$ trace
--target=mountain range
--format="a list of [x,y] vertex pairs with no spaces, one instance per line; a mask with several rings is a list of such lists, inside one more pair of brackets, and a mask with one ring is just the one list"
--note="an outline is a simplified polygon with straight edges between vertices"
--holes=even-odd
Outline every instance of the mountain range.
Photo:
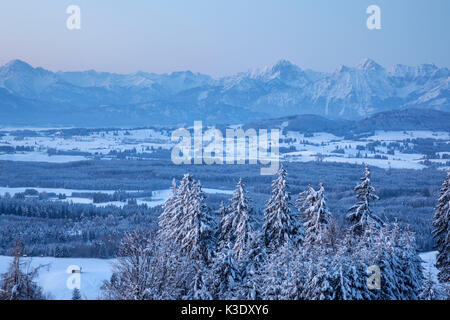
[[187,71],[159,74],[140,72],[129,74],[119,74],[93,71],[75,72],[52,72],[39,67],[35,68],[23,61],[14,60],[0,67],[0,125],[126,126],[191,124],[195,120],[201,120],[209,124],[232,124],[253,122],[268,119],[308,114],[322,116],[336,120],[360,120],[382,111],[412,109],[450,111],[449,69],[438,67],[432,64],[423,64],[416,67],[397,65],[387,69],[369,59],[365,59],[355,67],[342,66],[330,73],[302,69],[288,61],[282,60],[269,67],[220,78]]

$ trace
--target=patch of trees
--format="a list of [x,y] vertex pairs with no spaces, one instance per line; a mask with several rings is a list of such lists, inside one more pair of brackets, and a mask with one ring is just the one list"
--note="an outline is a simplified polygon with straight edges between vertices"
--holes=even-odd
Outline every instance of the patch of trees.
[[[151,233],[138,230],[127,233],[122,242],[119,258],[110,280],[105,282],[102,290],[104,299],[252,299],[373,300],[442,298],[442,295],[431,297],[429,282],[424,281],[420,259],[417,254],[413,233],[396,223],[387,223],[373,212],[373,202],[378,200],[367,167],[359,184],[354,188],[357,200],[348,211],[345,224],[339,224],[328,207],[323,183],[316,189],[310,186],[298,194],[295,211],[291,209],[291,194],[285,168],[280,168],[276,178],[272,183],[271,196],[264,209],[262,223],[258,223],[244,184],[240,179],[228,204],[222,204],[216,214],[221,217],[217,224],[206,203],[200,182],[187,173],[178,185],[173,181],[172,192],[159,218],[159,231]],[[431,291],[437,292],[433,283]]]

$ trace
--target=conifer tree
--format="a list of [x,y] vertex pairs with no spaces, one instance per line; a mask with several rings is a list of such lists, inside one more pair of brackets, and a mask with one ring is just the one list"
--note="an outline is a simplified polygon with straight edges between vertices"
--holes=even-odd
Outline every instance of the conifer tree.
[[207,272],[204,268],[200,268],[196,274],[195,275],[193,283],[193,288],[194,286],[193,293],[193,299],[196,300],[212,300],[213,298],[209,290],[208,285],[208,281]]
[[216,212],[216,216],[220,217],[219,228],[218,228],[216,237],[217,241],[217,247],[220,248],[224,246],[225,244],[230,243],[231,229],[232,223],[232,219],[229,219],[229,211],[230,211],[229,207],[225,205],[223,201],[221,201],[219,207],[219,208]]
[[159,217],[159,228],[158,235],[161,240],[169,242],[175,237],[172,236],[173,230],[170,229],[174,227],[174,221],[178,208],[175,206],[177,198],[177,187],[175,178],[173,178],[172,183],[171,191],[168,198],[163,205],[163,211]]
[[241,268],[242,282],[239,297],[243,299],[256,300],[262,298],[262,288],[264,280],[264,276],[263,273],[267,258],[265,247],[262,242],[262,237],[260,232],[253,231],[251,234],[250,247],[246,254],[246,258],[245,258]]
[[232,213],[231,214],[235,216],[233,220],[233,224],[234,242],[233,250],[238,264],[242,262],[245,258],[245,256],[248,251],[250,247],[252,229],[251,228],[251,222],[252,210],[249,206],[249,201],[245,187],[241,179],[240,179],[236,187],[231,203],[230,209]]
[[393,244],[393,256],[392,261],[397,284],[399,288],[401,299],[407,300],[409,299],[414,300],[418,300],[418,295],[423,284],[424,277],[423,274],[422,259],[418,256],[413,233],[408,228],[400,228],[399,222],[394,222],[392,226],[390,234]]
[[334,299],[339,300],[370,300],[373,296],[368,288],[366,283],[367,277],[367,267],[363,262],[365,258],[358,256],[358,253],[353,255],[348,252],[344,252],[340,251],[333,259],[330,267],[331,279],[332,285],[334,289]]
[[304,225],[305,233],[304,244],[311,245],[320,244],[324,243],[328,235],[328,230],[331,219],[331,214],[328,209],[326,203],[326,199],[324,193],[324,188],[322,184],[319,185],[319,190],[315,191],[313,188],[309,187],[307,193],[303,206],[304,210]]
[[307,266],[305,263],[305,257],[303,247],[300,247],[287,243],[276,252],[269,255],[269,260],[265,268],[265,298],[270,299],[295,300],[302,299],[305,281],[305,270]]
[[218,246],[224,246],[234,243],[234,234],[235,220],[236,216],[235,215],[235,211],[232,210],[230,206],[225,206],[222,201],[219,208],[218,213],[221,218],[220,223],[220,227],[218,235]]
[[213,266],[213,273],[214,297],[217,299],[233,299],[237,296],[238,289],[241,283],[241,276],[240,271],[235,259],[234,255],[233,250],[226,246],[218,253]]
[[210,214],[209,208],[206,206],[205,201],[206,196],[202,190],[201,183],[193,181],[191,187],[188,191],[189,193],[184,196],[187,199],[185,208],[183,208],[183,215],[178,218],[183,220],[180,231],[178,231],[181,237],[181,251],[186,254],[189,258],[207,265],[211,260],[214,249],[213,228],[213,220]]
[[436,260],[436,267],[439,269],[438,278],[442,283],[450,283],[450,169],[447,173],[446,178],[441,189],[437,207],[433,219],[433,235],[436,239],[436,248],[438,252]]
[[79,289],[78,288],[74,288],[72,292],[72,300],[82,300],[81,294]]
[[372,212],[371,207],[371,202],[375,200],[379,200],[379,198],[375,193],[375,189],[371,186],[370,171],[366,164],[364,172],[364,176],[360,179],[361,183],[354,188],[357,195],[358,202],[354,206],[350,208],[348,213],[347,218],[351,224],[350,230],[356,234],[361,235],[369,228],[380,228],[383,224],[382,220],[376,215]]
[[418,299],[423,300],[439,300],[444,299],[444,294],[442,290],[438,287],[433,278],[433,274],[429,271],[425,274],[425,278],[422,287],[418,296]]
[[145,300],[151,298],[148,289],[151,288],[151,279],[152,275],[151,271],[152,261],[154,257],[154,253],[152,249],[152,237],[149,233],[138,231],[133,231],[125,234],[119,250],[119,256],[113,267],[113,272],[110,281],[105,281],[102,287],[103,295],[106,299],[115,300]]
[[190,258],[204,263],[208,263],[212,253],[213,247],[213,222],[208,208],[205,203],[206,196],[202,190],[200,182],[195,181],[190,174],[185,174],[174,197],[175,192],[173,186],[172,196],[168,201],[164,207],[164,215],[160,220],[161,229],[159,232],[160,237],[164,241],[179,248],[180,253]]
[[309,300],[334,300],[336,292],[333,287],[333,283],[332,274],[330,273],[331,267],[330,258],[326,255],[318,255],[310,260],[307,268],[305,285],[302,294],[303,298]]
[[276,250],[291,241],[295,228],[295,223],[292,216],[291,217],[289,188],[286,179],[287,172],[281,165],[279,170],[278,170],[276,179],[272,183],[272,195],[264,211],[264,216],[263,233],[265,246],[270,250]]

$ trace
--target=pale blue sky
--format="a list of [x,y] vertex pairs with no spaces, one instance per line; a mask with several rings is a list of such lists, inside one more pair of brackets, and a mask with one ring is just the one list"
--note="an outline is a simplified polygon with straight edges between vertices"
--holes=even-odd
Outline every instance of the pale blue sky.
[[[370,57],[386,67],[398,63],[414,65],[422,63],[434,63],[440,66],[450,67],[450,0],[160,0],[43,0],[37,1],[13,0],[0,2],[0,65],[12,59],[22,59],[34,65],[53,70],[95,70],[125,73],[134,72],[138,70],[161,73],[187,69],[218,76],[272,64],[283,57],[303,67],[323,71],[332,71],[342,64],[353,66],[365,57]],[[69,32],[66,27],[66,9],[70,3],[81,6],[82,30]],[[381,7],[382,30],[369,31],[366,27],[366,7],[374,3]]]

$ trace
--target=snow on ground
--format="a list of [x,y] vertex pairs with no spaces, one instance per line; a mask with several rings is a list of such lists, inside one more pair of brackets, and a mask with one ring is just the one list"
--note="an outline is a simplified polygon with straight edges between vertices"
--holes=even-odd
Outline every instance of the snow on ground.
[[[396,149],[393,153],[388,151],[387,145],[394,143],[405,146],[413,146],[411,142],[406,141],[407,139],[428,138],[443,141],[450,141],[449,132],[418,131],[376,131],[373,136],[359,138],[355,140],[347,140],[341,137],[326,133],[317,133],[306,135],[296,132],[289,131],[283,138],[288,140],[281,141],[280,146],[285,148],[296,149],[282,154],[282,158],[287,161],[298,162],[320,161],[359,164],[365,163],[374,166],[386,169],[392,168],[397,169],[414,169],[418,170],[426,168],[426,165],[422,163],[427,158],[424,154],[412,153],[403,153]],[[443,165],[447,163],[448,159],[427,159],[431,162]],[[372,144],[373,152],[366,149],[368,143]],[[441,157],[447,152],[437,152],[437,156]],[[375,142],[379,144],[374,146]]]
[[7,187],[0,187],[0,195],[4,195],[6,193],[10,193],[8,194],[13,195],[17,193],[22,193],[27,189],[32,189],[36,190],[41,193],[42,192],[61,194],[68,196],[71,196],[73,192],[74,193],[92,193],[99,192],[112,195],[115,191],[116,190],[81,190],[75,189],[55,188],[51,188],[29,187],[13,187],[15,188]]
[[[50,293],[53,299],[60,300],[69,300],[72,296],[72,290],[67,287],[67,281],[72,274],[67,272],[68,268],[73,265],[81,267],[81,282],[80,290],[84,299],[97,299],[99,295],[101,286],[104,280],[109,280],[112,273],[111,264],[116,260],[75,258],[34,257],[25,259],[31,260],[31,266],[36,267],[40,265],[48,265],[40,270],[37,281],[46,293]],[[0,273],[5,273],[13,257],[0,256]]]
[[390,160],[367,158],[349,158],[335,157],[331,156],[324,159],[324,161],[328,162],[332,162],[349,163],[363,165],[361,164],[366,164],[370,166],[373,166],[385,169],[390,169],[388,168],[397,169],[415,169],[417,170],[422,169],[427,167],[419,163],[413,161],[397,160]]
[[450,140],[450,134],[447,132],[438,131],[438,132],[422,130],[423,131],[375,131],[375,134],[367,138],[367,140],[376,141],[376,140],[381,141],[399,141],[407,139],[414,139],[421,138],[425,139],[427,138],[443,140]]
[[431,252],[427,252],[420,254],[421,259],[423,260],[424,273],[425,277],[430,271],[436,284],[438,282],[437,278],[438,270],[435,265],[436,261],[437,251],[429,251]]
[[[40,131],[39,136],[18,138],[9,132],[4,136],[0,137],[0,145],[7,146],[23,146],[37,148],[42,152],[26,152],[18,154],[8,155],[9,154],[0,155],[0,160],[3,156],[5,158],[1,160],[32,161],[43,161],[50,162],[55,157],[62,157],[58,156],[45,157],[46,153],[41,151],[46,151],[49,149],[56,149],[60,151],[74,151],[87,152],[94,154],[107,155],[111,150],[120,151],[129,150],[136,148],[136,152],[150,152],[151,147],[158,148],[169,149],[173,144],[170,140],[170,133],[156,131],[152,129],[143,129],[125,130],[121,130],[114,130],[94,132],[85,136],[63,136],[58,132],[50,134]],[[77,155],[72,161],[78,161]],[[62,159],[70,160],[70,156]]]
[[83,156],[61,155],[53,155],[49,156],[47,153],[37,152],[23,152],[25,153],[4,154],[0,154],[0,160],[12,161],[33,162],[37,162],[60,163],[65,163],[79,161],[87,160],[88,158]]
[[[171,130],[137,129],[118,129],[114,130],[93,132],[88,135],[76,136],[64,136],[60,131],[48,132],[36,130],[36,136],[18,136],[11,131],[4,131],[5,135],[0,137],[0,147],[23,147],[34,148],[35,151],[8,153],[0,154],[0,160],[23,161],[35,161],[59,163],[85,160],[94,158],[110,159],[115,157],[116,152],[135,150],[127,156],[131,158],[139,158],[139,154],[152,152],[158,149],[170,150],[176,143],[171,141]],[[366,163],[370,165],[387,169],[394,168],[422,169],[427,166],[420,162],[428,158],[423,154],[402,153],[395,149],[395,154],[388,150],[387,145],[394,144],[391,148],[398,148],[394,145],[413,147],[411,140],[419,138],[429,138],[438,141],[450,143],[450,136],[448,132],[423,131],[377,131],[369,137],[357,137],[350,139],[328,133],[320,132],[312,134],[303,134],[299,132],[289,131],[281,136],[280,146],[293,150],[281,156],[287,161],[304,162],[317,160],[317,154],[325,161],[357,164]],[[56,155],[50,156],[46,153],[51,149],[63,152],[82,152],[88,155]],[[429,159],[430,161],[445,167],[448,159]],[[441,158],[448,151],[441,151],[436,153]],[[370,143],[373,152],[364,149]]]
[[323,156],[321,161],[327,162],[348,163],[361,165],[366,164],[385,169],[393,168],[394,169],[414,169],[419,170],[427,167],[426,166],[418,162],[423,160],[419,158],[415,159],[414,154],[397,154],[393,157],[388,155],[388,159],[364,158],[359,158],[348,156],[341,156],[333,154],[317,152],[307,151],[297,151],[295,152],[290,152],[282,155],[283,159],[294,162],[309,162],[318,160],[318,153],[322,154]]
[[[78,190],[74,189],[52,188],[18,187],[14,188],[6,187],[0,187],[0,196],[2,196],[6,193],[8,193],[12,196],[18,193],[22,193],[27,189],[33,189],[39,192],[54,193],[58,195],[61,194],[68,196],[64,199],[52,199],[50,200],[79,204],[92,204],[97,207],[105,207],[110,205],[118,207],[123,207],[128,202],[115,201],[99,203],[93,203],[93,198],[72,197],[72,193],[93,193],[98,192],[112,195],[115,190]],[[149,207],[155,207],[164,203],[167,199],[172,189],[164,189],[162,190],[158,190],[152,191],[152,197],[149,199],[143,199],[137,198],[136,201],[138,205],[145,204]],[[208,194],[224,194],[233,195],[233,190],[225,190],[209,188],[203,188],[203,191]],[[128,192],[137,192],[132,190]]]

